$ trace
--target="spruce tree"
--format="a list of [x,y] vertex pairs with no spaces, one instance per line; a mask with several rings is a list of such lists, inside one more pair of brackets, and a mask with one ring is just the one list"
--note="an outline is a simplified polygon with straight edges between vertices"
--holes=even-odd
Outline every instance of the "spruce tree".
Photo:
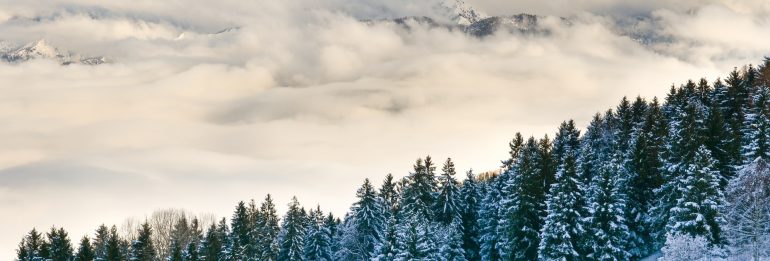
[[309,216],[308,225],[306,229],[306,236],[304,240],[303,255],[303,260],[333,261],[333,256],[331,246],[331,234],[328,227],[324,226],[324,217],[319,205],[315,210],[311,209]]
[[346,255],[341,258],[348,260],[367,260],[373,257],[375,250],[375,246],[382,242],[385,225],[385,211],[382,207],[382,202],[378,197],[374,188],[368,179],[365,179],[364,183],[358,190],[356,194],[357,200],[351,208],[350,215],[342,240],[342,247],[347,249]]
[[111,261],[123,261],[127,259],[128,253],[125,249],[125,245],[128,245],[126,241],[120,238],[117,231],[117,227],[113,225],[110,230],[110,232],[106,246],[106,259],[104,260]]
[[201,243],[201,248],[199,252],[200,259],[206,261],[218,261],[225,258],[222,255],[221,250],[223,247],[223,240],[218,233],[216,224],[212,224],[207,231],[206,234]]
[[107,256],[107,244],[109,240],[110,235],[109,229],[103,224],[97,228],[92,245],[94,252],[94,259],[98,261],[102,261],[106,260]]
[[258,256],[258,260],[277,260],[279,249],[277,238],[280,230],[278,223],[279,220],[277,215],[277,211],[273,202],[273,200],[270,194],[268,194],[260,207],[260,212],[261,218],[259,218],[256,229],[258,232],[258,239],[256,240],[257,246],[256,248]]
[[55,261],[70,261],[73,257],[73,248],[70,240],[66,231],[62,228],[56,229],[52,227],[49,233],[47,233],[48,241],[48,259]]
[[479,252],[480,252],[479,240],[480,234],[480,224],[479,209],[481,201],[480,189],[475,176],[471,169],[466,173],[466,178],[463,182],[460,190],[461,204],[462,205],[461,212],[463,247],[466,259],[473,261],[481,260]]
[[406,179],[403,194],[399,203],[401,209],[399,213],[406,219],[413,218],[419,219],[424,218],[429,221],[432,221],[434,217],[432,208],[435,201],[434,191],[436,190],[436,181],[432,171],[433,167],[429,156],[424,160],[418,159],[414,166],[414,170]]
[[95,255],[90,239],[86,236],[84,236],[81,240],[76,254],[75,255],[74,260],[77,261],[91,261],[95,260]]
[[587,256],[593,260],[627,260],[631,258],[630,254],[627,250],[628,245],[629,233],[626,223],[624,209],[625,211],[626,193],[623,189],[623,167],[616,159],[612,159],[611,161],[600,167],[599,173],[592,178],[589,189],[589,205],[588,203],[589,217],[587,220],[586,227],[591,238],[591,243],[592,253]]
[[578,168],[579,132],[574,126],[574,122],[563,122],[555,141],[555,146],[560,148],[561,158],[557,159],[559,163],[556,176],[556,182],[552,185],[546,202],[547,208],[547,215],[541,233],[538,259],[543,260],[578,260],[587,254],[581,248],[582,243],[579,239],[587,233],[583,226],[583,221],[585,217],[584,186],[578,174]]
[[439,186],[438,193],[434,210],[436,214],[436,221],[446,226],[450,224],[454,221],[460,219],[461,210],[459,184],[454,176],[456,173],[454,165],[450,158],[447,158],[442,168],[442,173],[438,179]]
[[437,244],[433,241],[434,237],[431,235],[430,226],[424,217],[418,215],[405,220],[399,225],[396,238],[398,239],[395,253],[396,252],[394,260],[399,261],[419,261],[438,260],[437,253]]
[[462,226],[460,219],[454,219],[451,223],[445,226],[441,226],[439,229],[440,233],[438,235],[438,249],[437,258],[438,260],[457,261],[464,261],[468,260],[465,256],[465,252],[463,248]]
[[293,197],[288,206],[289,208],[283,219],[281,230],[279,237],[279,245],[278,260],[295,261],[302,259],[305,232],[303,211],[296,197]]
[[397,185],[392,174],[388,173],[385,178],[379,191],[379,195],[380,199],[383,203],[384,210],[388,210],[388,215],[396,215],[398,211],[398,204],[399,196],[397,190]]
[[17,259],[20,261],[27,261],[38,260],[42,258],[41,254],[44,243],[43,235],[33,228],[21,241],[17,250]]
[[539,232],[541,228],[544,210],[544,201],[540,200],[544,197],[544,179],[542,173],[541,153],[538,143],[534,138],[530,138],[522,148],[518,159],[513,168],[500,176],[504,181],[500,212],[501,210],[498,232],[500,240],[498,249],[503,260],[532,260],[537,258],[539,242]]
[[680,177],[676,188],[678,196],[675,206],[671,210],[671,216],[667,228],[668,233],[675,235],[704,236],[713,244],[722,244],[723,240],[721,227],[724,222],[719,212],[719,206],[723,205],[724,199],[719,184],[719,172],[714,168],[715,162],[704,145],[696,150],[694,161],[686,166],[682,177]]
[[479,226],[480,230],[479,241],[479,255],[482,261],[494,261],[501,260],[499,249],[502,235],[498,233],[501,211],[500,201],[502,197],[501,193],[503,185],[503,178],[500,176],[490,178],[483,187],[484,189],[483,198],[479,208]]
[[249,221],[250,220],[245,203],[241,200],[238,204],[231,220],[231,227],[232,235],[230,240],[232,243],[232,248],[231,259],[236,260],[245,260],[249,258],[247,251],[252,244],[251,239],[251,233],[254,228],[251,225]]
[[154,261],[158,259],[157,255],[152,238],[152,230],[149,224],[146,222],[142,224],[142,225],[138,232],[137,238],[131,243],[131,247],[129,255],[129,260],[134,261]]
[[750,105],[745,114],[745,118],[742,131],[743,137],[743,143],[741,154],[743,158],[743,164],[749,164],[759,157],[766,159],[770,158],[770,87],[764,86],[760,86],[751,97],[750,101]]

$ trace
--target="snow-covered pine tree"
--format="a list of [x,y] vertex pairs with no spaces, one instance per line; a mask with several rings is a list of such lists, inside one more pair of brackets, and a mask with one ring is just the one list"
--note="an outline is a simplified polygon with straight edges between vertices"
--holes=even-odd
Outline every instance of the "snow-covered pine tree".
[[661,172],[662,163],[660,157],[664,147],[665,138],[668,132],[666,128],[667,124],[657,99],[655,97],[645,110],[644,120],[638,134],[635,139],[629,166],[633,172],[628,182],[629,188],[629,200],[637,210],[635,215],[629,215],[628,222],[637,228],[636,232],[641,241],[636,250],[638,256],[646,256],[657,250],[653,246],[652,229],[651,219],[649,213],[655,202],[654,191],[663,184],[663,178]]
[[73,260],[78,261],[91,261],[95,260],[95,255],[90,239],[86,236],[84,236],[81,240],[77,251]]
[[677,190],[678,197],[674,206],[670,211],[671,215],[667,229],[670,234],[679,235],[686,235],[694,237],[702,236],[708,239],[710,243],[718,245],[723,244],[722,228],[724,221],[719,211],[719,206],[723,205],[724,199],[719,184],[719,172],[714,168],[715,162],[704,145],[697,149],[693,161],[685,166],[683,174],[679,179]]
[[766,159],[770,158],[770,87],[766,86],[760,86],[750,98],[749,103],[750,104],[745,113],[745,118],[742,131],[743,139],[741,154],[743,158],[743,164],[751,164],[758,156]]
[[702,105],[696,102],[677,104],[668,104],[671,111],[669,118],[670,128],[667,144],[667,148],[664,152],[663,176],[664,180],[663,185],[655,190],[657,201],[650,214],[654,241],[657,248],[661,247],[669,230],[667,226],[671,217],[671,210],[676,204],[681,195],[679,189],[681,180],[688,168],[694,161],[696,152],[705,140],[703,136],[704,128],[703,117],[707,112]]
[[73,248],[67,232],[62,228],[57,229],[52,227],[49,233],[47,233],[48,243],[48,254],[47,259],[54,261],[70,261],[73,257]]
[[95,235],[92,241],[92,247],[94,251],[94,259],[98,261],[102,261],[106,260],[107,252],[107,243],[109,239],[109,230],[103,223],[95,230]]
[[398,205],[399,195],[397,191],[397,185],[392,174],[388,173],[385,178],[381,186],[378,194],[385,210],[388,210],[388,215],[396,215],[398,211]]
[[330,247],[333,257],[335,257],[337,252],[339,252],[341,245],[340,241],[341,235],[340,223],[341,223],[339,219],[334,217],[332,213],[329,213],[325,218],[323,223],[325,231],[328,231],[330,242]]
[[237,205],[231,220],[231,230],[230,241],[232,245],[231,247],[232,251],[229,258],[232,260],[247,260],[248,258],[247,251],[252,244],[250,232],[253,230],[250,223],[245,202],[240,201]]
[[207,261],[218,261],[222,259],[221,255],[221,251],[223,243],[217,232],[217,228],[216,224],[212,224],[207,231],[205,236],[201,242],[201,247],[199,251],[200,259]]
[[479,208],[481,201],[481,197],[478,184],[475,176],[472,170],[469,170],[466,175],[466,178],[463,182],[460,190],[461,204],[462,206],[461,211],[463,246],[466,259],[470,261],[477,261],[481,260],[479,253],[480,251],[479,243],[480,229],[479,225],[480,221],[479,212]]
[[43,247],[44,243],[43,235],[35,229],[33,228],[21,241],[17,250],[17,259],[20,261],[27,261],[38,260],[42,258],[41,252]]
[[592,253],[588,257],[594,260],[628,260],[631,256],[627,249],[628,245],[629,233],[625,218],[625,212],[626,193],[623,189],[623,182],[622,177],[627,176],[621,172],[625,171],[620,163],[619,164],[614,156],[610,161],[601,166],[598,173],[593,177],[588,189],[589,193],[589,202],[588,206],[589,216],[586,223],[587,234],[591,236]]
[[729,182],[725,192],[726,203],[721,207],[726,222],[724,232],[726,238],[736,253],[745,253],[745,259],[751,259],[757,261],[762,257],[770,256],[770,170],[767,159],[758,158],[753,162],[743,167],[738,173],[737,177]]
[[397,224],[395,215],[390,215],[384,226],[382,235],[382,239],[377,243],[375,247],[375,251],[372,258],[373,261],[391,261],[395,260],[396,256],[396,247],[398,242],[397,233]]
[[146,222],[141,225],[138,231],[137,238],[132,241],[129,256],[129,261],[154,261],[158,259],[157,255],[152,238],[152,230],[149,224]]
[[430,230],[431,226],[429,221],[424,216],[416,215],[406,220],[402,220],[397,229],[397,234],[396,238],[398,239],[395,254],[394,261],[420,261],[439,260],[437,256],[438,247]]
[[331,250],[331,237],[329,229],[324,224],[324,215],[319,206],[315,209],[311,209],[308,215],[308,225],[306,229],[306,236],[304,240],[303,257],[304,260],[322,261],[333,261],[333,256]]
[[305,218],[300,205],[296,197],[293,197],[288,206],[288,210],[283,219],[281,227],[281,231],[279,237],[279,245],[278,260],[293,261],[302,260],[302,256],[303,252],[305,231],[304,220]]
[[460,218],[455,218],[449,225],[441,226],[437,229],[440,233],[438,233],[438,251],[437,260],[455,261],[467,261],[463,247],[462,227]]
[[538,260],[578,260],[587,254],[580,247],[581,239],[586,232],[583,227],[583,221],[586,212],[585,207],[584,186],[578,174],[577,162],[579,146],[579,132],[575,127],[573,121],[563,122],[554,141],[555,148],[559,148],[560,159],[556,159],[559,163],[556,176],[556,182],[552,185],[546,201],[547,207],[547,215],[541,233]]
[[497,231],[500,241],[498,245],[500,256],[503,260],[533,260],[537,258],[537,251],[539,244],[539,232],[541,228],[544,210],[544,193],[542,172],[541,153],[537,141],[531,136],[519,152],[519,158],[512,169],[500,176],[504,181],[500,206],[500,219]]
[[435,220],[442,225],[447,226],[456,220],[460,219],[461,211],[459,184],[455,177],[456,171],[451,158],[447,158],[442,168],[442,172],[438,179],[438,193],[434,209],[435,215]]
[[117,227],[113,225],[110,229],[109,236],[107,240],[106,252],[106,256],[105,260],[110,261],[123,261],[127,259],[128,253],[126,246],[129,245],[127,241],[120,238],[117,231]]
[[174,241],[173,240],[170,246],[169,256],[164,259],[164,260],[171,261],[184,261],[183,256],[183,252],[181,247],[178,242]]
[[382,202],[378,197],[374,188],[370,183],[369,179],[365,179],[364,183],[358,190],[356,194],[357,200],[351,208],[350,213],[350,217],[347,223],[342,239],[342,247],[347,250],[344,255],[339,257],[345,260],[368,260],[373,257],[375,250],[375,246],[381,242],[382,238],[382,232],[384,232],[385,216],[386,210],[383,209]]
[[405,219],[415,218],[419,219],[424,217],[426,220],[431,221],[434,219],[434,213],[432,209],[436,201],[434,193],[436,190],[436,181],[433,172],[432,160],[429,156],[424,160],[418,158],[414,166],[414,171],[405,178],[405,183],[399,204],[400,208],[399,214]]
[[500,193],[503,186],[503,175],[492,177],[484,183],[482,187],[484,196],[480,204],[479,211],[479,226],[480,230],[479,237],[480,258],[484,261],[496,261],[501,260],[499,249],[499,245],[501,240],[498,230],[500,219],[500,203],[501,197]]
[[257,229],[256,251],[258,256],[257,260],[277,260],[279,251],[278,236],[280,230],[278,217],[274,202],[270,194],[268,194],[262,203],[259,211],[261,218],[257,218],[256,231]]

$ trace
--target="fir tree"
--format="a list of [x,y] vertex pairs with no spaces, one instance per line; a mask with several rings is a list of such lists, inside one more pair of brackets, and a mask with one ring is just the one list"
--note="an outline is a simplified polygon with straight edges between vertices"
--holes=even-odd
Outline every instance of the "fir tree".
[[55,261],[70,261],[73,257],[73,250],[71,242],[66,231],[62,228],[56,229],[52,227],[49,233],[47,233],[48,241],[48,252],[47,259]]
[[460,195],[459,188],[459,184],[454,176],[456,173],[454,164],[449,157],[445,162],[442,169],[442,173],[439,177],[439,184],[438,195],[434,209],[436,216],[436,221],[444,225],[449,225],[455,220],[460,219],[461,206],[459,197]]
[[277,238],[280,230],[278,223],[278,218],[276,209],[270,194],[268,194],[260,207],[260,212],[261,218],[258,219],[258,223],[256,224],[259,237],[256,241],[257,245],[256,249],[258,254],[258,260],[277,260],[279,249]]
[[124,246],[129,244],[119,237],[117,230],[117,227],[113,225],[110,230],[110,234],[107,242],[106,253],[106,261],[125,261],[128,254]]
[[473,261],[481,260],[479,253],[480,252],[479,239],[480,234],[479,219],[479,209],[481,201],[481,197],[479,193],[479,188],[475,176],[471,170],[469,170],[460,190],[462,208],[461,211],[463,247],[466,259]]
[[324,226],[324,217],[319,205],[316,209],[309,212],[309,218],[308,225],[306,229],[306,237],[304,240],[304,246],[303,259],[306,260],[331,261],[333,258],[331,247],[331,234],[328,227]]
[[383,207],[389,212],[388,215],[396,215],[398,211],[398,203],[399,197],[396,186],[397,185],[393,178],[392,174],[388,173],[385,178],[379,191],[380,200],[383,202]]
[[420,261],[437,260],[437,247],[434,241],[429,228],[428,222],[424,217],[416,216],[404,221],[404,222],[399,225],[396,238],[398,239],[396,250],[396,254],[394,260],[399,261]]
[[415,163],[413,172],[406,178],[406,182],[403,193],[399,204],[401,208],[400,215],[407,219],[412,217],[419,218],[424,218],[430,221],[434,218],[432,207],[435,201],[434,191],[436,190],[436,181],[432,170],[432,165],[429,155],[425,160],[419,159]]
[[245,203],[241,200],[238,204],[231,220],[231,227],[232,235],[230,240],[232,243],[232,248],[231,259],[236,260],[245,260],[249,258],[247,251],[252,244],[251,239],[251,232],[253,229],[249,221],[250,217],[249,217]]
[[539,249],[539,260],[578,260],[587,254],[581,248],[580,238],[587,234],[582,224],[585,216],[584,187],[578,174],[577,157],[577,152],[579,148],[579,134],[572,121],[562,123],[554,144],[561,149],[561,159],[556,159],[559,163],[556,176],[556,182],[552,184],[549,195],[546,201],[548,213],[541,231],[541,239]]
[[37,230],[33,228],[21,241],[17,250],[17,259],[20,261],[27,261],[38,260],[42,258],[41,252],[44,244],[44,240],[41,233],[40,234]]
[[157,255],[152,239],[152,230],[149,224],[146,222],[142,224],[142,225],[138,232],[137,238],[132,242],[130,251],[129,256],[129,260],[134,261],[152,261],[157,260]]
[[296,197],[293,197],[288,206],[289,208],[285,216],[284,216],[279,237],[279,249],[278,260],[284,260],[289,261],[302,260],[305,232],[303,212]]
[[719,186],[719,175],[714,167],[715,163],[706,147],[701,145],[696,152],[694,161],[686,166],[685,170],[676,187],[678,197],[675,205],[671,210],[671,217],[667,228],[668,232],[675,235],[680,234],[692,236],[704,236],[713,244],[722,244],[721,226],[724,222],[718,210],[724,199]]
[[79,247],[76,254],[75,255],[74,260],[77,261],[91,261],[95,260],[95,255],[90,239],[86,236],[85,236],[81,239]]
[[379,244],[383,238],[381,233],[384,231],[385,213],[374,189],[369,180],[367,178],[358,190],[356,194],[357,200],[351,208],[351,215],[346,225],[347,227],[342,239],[342,246],[347,249],[347,254],[342,258],[346,260],[367,260],[372,258],[375,250],[375,246]]
[[598,175],[594,176],[590,185],[589,208],[589,219],[587,219],[586,228],[591,236],[592,252],[589,256],[592,260],[629,260],[630,254],[627,250],[629,234],[624,215],[626,196],[625,191],[622,190],[624,181],[619,178],[624,176],[621,172],[625,171],[622,166],[614,159],[601,167]]
[[107,247],[110,235],[109,229],[103,224],[96,229],[92,247],[94,251],[94,259],[100,261],[106,260],[107,256]]
[[499,177],[504,180],[501,204],[500,222],[498,226],[499,245],[500,257],[505,260],[532,260],[537,258],[537,251],[539,244],[539,232],[541,228],[544,210],[544,202],[540,200],[544,195],[544,186],[542,174],[539,146],[534,138],[530,138],[521,150],[519,158],[513,168]]
[[484,197],[480,205],[479,212],[479,220],[480,233],[479,240],[480,256],[481,260],[488,261],[494,261],[501,260],[499,248],[501,237],[498,233],[500,218],[500,207],[499,203],[501,199],[500,191],[502,191],[503,183],[502,177],[498,176],[487,181],[484,190]]

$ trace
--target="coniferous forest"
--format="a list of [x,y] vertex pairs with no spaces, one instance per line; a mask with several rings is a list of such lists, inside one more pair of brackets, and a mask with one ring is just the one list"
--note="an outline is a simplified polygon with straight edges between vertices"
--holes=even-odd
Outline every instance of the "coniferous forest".
[[582,131],[572,120],[563,121],[553,137],[525,137],[516,133],[509,144],[510,156],[501,162],[501,171],[478,174],[456,170],[452,159],[437,160],[428,156],[416,160],[410,173],[401,178],[389,174],[380,182],[365,180],[355,194],[355,202],[342,217],[326,213],[319,206],[302,206],[297,198],[292,199],[285,214],[279,216],[270,194],[261,201],[238,202],[231,217],[206,225],[194,216],[182,215],[164,227],[146,222],[129,235],[119,232],[116,226],[99,225],[91,237],[70,238],[64,228],[50,228],[50,232],[33,229],[22,237],[17,249],[17,260],[197,261],[240,260],[471,260],[639,260],[653,255],[667,261],[710,259],[759,260],[770,255],[770,59],[766,58],[760,65],[737,68],[721,79],[692,81],[671,88],[664,98],[622,98],[616,107],[595,115]]

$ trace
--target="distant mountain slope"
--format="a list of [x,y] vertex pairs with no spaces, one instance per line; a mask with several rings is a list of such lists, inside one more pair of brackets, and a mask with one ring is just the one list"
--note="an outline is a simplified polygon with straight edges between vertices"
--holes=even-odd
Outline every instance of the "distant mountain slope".
[[69,51],[63,51],[47,42],[43,39],[21,45],[15,44],[11,42],[5,41],[0,42],[0,59],[6,62],[13,63],[19,63],[35,59],[46,59],[55,61],[63,65],[75,64],[96,65],[102,64],[108,61],[105,57],[99,56],[85,56]]

